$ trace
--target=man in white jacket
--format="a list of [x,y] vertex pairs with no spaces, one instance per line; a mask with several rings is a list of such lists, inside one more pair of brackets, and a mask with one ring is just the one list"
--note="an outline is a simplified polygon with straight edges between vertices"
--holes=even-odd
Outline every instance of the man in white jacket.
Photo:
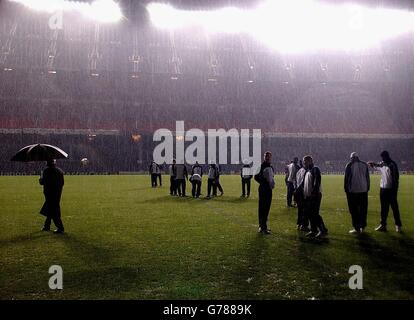
[[381,213],[381,222],[379,226],[374,230],[379,231],[387,231],[386,224],[387,226],[387,219],[390,205],[393,211],[396,232],[401,232],[402,223],[401,221],[399,208],[397,198],[398,191],[399,185],[399,172],[397,164],[391,159],[389,153],[386,151],[382,151],[381,156],[383,161],[379,163],[368,162],[368,164],[381,172],[380,191]]

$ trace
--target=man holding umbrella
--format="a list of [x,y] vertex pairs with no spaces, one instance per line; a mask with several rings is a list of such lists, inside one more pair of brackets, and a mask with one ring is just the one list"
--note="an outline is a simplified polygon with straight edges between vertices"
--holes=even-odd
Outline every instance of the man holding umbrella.
[[62,170],[56,166],[56,161],[53,159],[47,161],[47,166],[42,173],[39,183],[43,186],[43,190],[45,198],[45,202],[40,212],[41,214],[47,216],[42,231],[50,231],[50,226],[52,219],[57,229],[53,232],[60,234],[64,232],[64,227],[61,218],[60,201],[63,187],[64,183],[64,175]]
[[47,161],[47,167],[42,173],[39,182],[43,186],[45,199],[45,203],[41,209],[40,213],[46,216],[46,220],[42,231],[49,231],[52,219],[57,229],[54,233],[63,233],[64,229],[63,224],[61,219],[60,202],[64,181],[63,172],[60,168],[56,167],[56,163],[55,159],[65,159],[69,156],[65,151],[55,146],[47,144],[34,144],[21,148],[11,159],[11,161],[31,162],[34,161]]

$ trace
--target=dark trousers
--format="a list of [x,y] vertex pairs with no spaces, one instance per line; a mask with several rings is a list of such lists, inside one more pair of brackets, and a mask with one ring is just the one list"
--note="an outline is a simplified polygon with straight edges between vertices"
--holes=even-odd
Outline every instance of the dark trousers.
[[213,195],[217,195],[217,187],[216,183],[214,179],[208,179],[207,184],[207,195],[209,198],[212,192]]
[[286,182],[287,188],[287,204],[288,206],[292,206],[292,202],[294,191],[294,186],[293,182]]
[[157,185],[157,174],[153,174],[155,173],[151,174],[151,185],[152,187],[156,187]]
[[217,189],[222,193],[223,193],[223,189],[221,185],[219,180],[217,179],[215,182],[215,184],[216,188],[213,188],[213,195],[216,196],[217,196]]
[[312,232],[317,233],[318,229],[323,232],[328,230],[327,229],[322,218],[319,213],[322,195],[320,192],[318,195],[314,195],[310,197],[306,198],[304,198],[304,205],[305,217],[310,220],[311,230]]
[[192,196],[195,197],[199,197],[201,192],[201,181],[193,180],[192,183]]
[[160,179],[159,180],[159,185],[162,186],[162,175],[160,174],[156,174],[156,178]]
[[51,216],[47,216],[45,221],[44,224],[44,228],[46,229],[50,229],[52,219],[54,223],[58,230],[63,231],[64,231],[64,227],[60,216],[56,216],[52,217]]
[[185,196],[186,194],[186,180],[184,179],[176,179],[176,184],[179,196]]
[[381,225],[386,226],[388,214],[389,212],[389,207],[391,206],[393,212],[395,224],[397,226],[402,226],[397,198],[397,190],[391,189],[385,189],[381,188],[380,191],[381,213]]
[[259,186],[259,206],[258,210],[259,226],[261,230],[266,230],[268,229],[267,224],[268,217],[272,201],[272,191],[273,190],[268,187]]
[[170,195],[177,195],[177,192],[176,181],[174,176],[170,176]]
[[294,192],[294,198],[296,202],[297,206],[297,225],[299,226],[308,227],[309,223],[309,219],[307,218],[305,214],[304,203],[304,198],[303,191],[299,190],[296,190],[295,194]]
[[251,179],[243,178],[242,179],[242,195],[245,196],[246,194],[246,186],[247,188],[247,196],[251,195],[250,194],[251,183]]
[[349,211],[351,215],[352,219],[352,224],[355,229],[359,231],[360,228],[365,228],[367,225],[368,198],[368,192],[362,193],[347,193],[347,199]]

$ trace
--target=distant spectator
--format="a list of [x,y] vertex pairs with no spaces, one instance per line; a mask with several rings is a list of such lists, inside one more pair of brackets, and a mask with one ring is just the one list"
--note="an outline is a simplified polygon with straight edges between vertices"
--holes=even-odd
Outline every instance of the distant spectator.
[[287,206],[289,207],[293,207],[292,203],[294,191],[295,189],[296,175],[300,167],[298,163],[298,159],[296,156],[286,168],[286,173],[285,178],[287,189]]
[[176,169],[176,185],[178,192],[179,196],[184,197],[186,196],[186,180],[188,180],[188,174],[186,166],[183,164],[177,164],[175,165]]
[[[251,180],[253,176],[250,171],[251,171],[251,164],[247,163],[247,161],[244,161],[244,163],[240,171],[242,187],[242,193],[241,197],[249,197],[250,195],[251,184]],[[247,194],[246,191],[246,187],[247,189]]]
[[174,158],[172,164],[171,163],[169,167],[170,183],[170,194],[171,196],[175,196],[177,195],[176,176],[176,161]]
[[151,177],[151,186],[154,187],[152,188],[157,187],[157,179],[159,176],[160,182],[160,187],[161,185],[161,169],[159,165],[154,161],[152,161],[149,167],[149,173]]
[[195,198],[199,198],[201,193],[202,178],[203,174],[203,170],[202,168],[197,161],[196,162],[192,167],[190,181],[192,184],[192,197]]
[[209,166],[208,172],[207,189],[207,196],[206,198],[210,199],[212,194],[213,196],[217,195],[217,184],[216,184],[219,174],[218,168],[215,163],[211,162]]

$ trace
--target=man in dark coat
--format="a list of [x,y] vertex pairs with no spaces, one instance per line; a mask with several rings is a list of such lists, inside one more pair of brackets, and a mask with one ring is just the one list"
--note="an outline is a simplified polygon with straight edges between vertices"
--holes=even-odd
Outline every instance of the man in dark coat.
[[344,180],[344,188],[347,198],[348,206],[352,219],[353,229],[348,233],[355,234],[359,234],[363,232],[367,225],[368,199],[368,192],[370,188],[370,180],[368,164],[360,160],[356,152],[352,152],[350,156],[350,161],[346,166]]
[[216,188],[213,188],[213,196],[217,196],[217,188],[220,192],[220,196],[222,196],[224,193],[223,189],[220,183],[220,179],[221,169],[219,164],[217,164],[217,176],[215,182],[215,186]]
[[47,167],[42,173],[39,183],[43,186],[43,190],[45,198],[45,202],[40,212],[43,215],[47,217],[44,224],[43,231],[50,231],[50,227],[52,219],[57,229],[53,232],[58,233],[64,233],[64,227],[61,219],[61,215],[60,202],[62,191],[64,184],[64,176],[63,172],[60,168],[56,167],[56,163],[54,159],[47,161]]
[[208,170],[207,190],[207,194],[206,198],[210,200],[211,196],[216,196],[217,194],[217,183],[219,175],[219,171],[217,165],[212,161],[211,160]]
[[179,196],[184,197],[186,197],[186,180],[188,180],[188,173],[185,164],[176,164],[175,167],[176,177],[175,182],[176,180],[176,186]]
[[322,197],[321,178],[321,173],[319,168],[313,164],[313,159],[309,154],[303,158],[303,162],[305,170],[305,173],[303,181],[304,207],[305,218],[309,219],[311,227],[311,231],[305,235],[308,237],[313,237],[320,238],[324,237],[328,234],[328,230],[325,225],[323,219],[320,214],[320,206]]
[[195,198],[199,198],[201,193],[202,178],[203,174],[203,170],[200,164],[199,164],[197,160],[196,162],[192,167],[190,181],[192,184],[192,197]]

